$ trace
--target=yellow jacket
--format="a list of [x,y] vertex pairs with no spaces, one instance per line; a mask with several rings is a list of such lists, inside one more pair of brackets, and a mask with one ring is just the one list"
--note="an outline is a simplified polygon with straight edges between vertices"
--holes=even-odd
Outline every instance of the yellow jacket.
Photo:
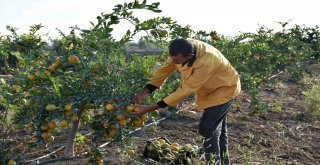
[[173,93],[162,100],[170,106],[174,106],[185,98],[194,93],[196,94],[196,102],[200,111],[213,106],[222,104],[227,102],[236,97],[240,92],[241,88],[240,79],[238,74],[236,70],[232,67],[230,63],[222,54],[222,53],[212,46],[199,40],[188,39],[193,43],[196,48],[196,59],[191,67],[188,67],[186,63],[185,65],[179,64],[174,64],[170,56],[163,65],[155,72],[153,76],[148,83],[153,85],[159,88],[164,82],[174,71],[178,69],[180,73],[183,80],[183,84]]

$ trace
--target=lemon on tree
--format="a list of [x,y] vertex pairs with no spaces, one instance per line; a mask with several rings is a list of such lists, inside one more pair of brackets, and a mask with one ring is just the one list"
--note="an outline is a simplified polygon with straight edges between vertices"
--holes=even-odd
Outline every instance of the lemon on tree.
[[111,129],[111,131],[109,133],[107,137],[111,138],[115,137],[118,133],[117,129]]
[[40,128],[41,130],[45,131],[49,129],[49,127],[47,123],[43,123]]
[[7,164],[8,165],[16,165],[16,162],[13,160],[9,160]]
[[76,55],[72,55],[67,58],[68,62],[73,63],[73,64],[78,62],[79,60],[79,59]]
[[64,120],[63,120],[59,123],[59,127],[63,129],[64,128],[68,126],[69,125],[68,121]]
[[34,74],[37,78],[38,77],[40,76],[40,71],[37,70]]
[[21,90],[21,86],[17,85],[13,85],[12,88],[13,88],[15,92],[19,92]]
[[26,77],[30,80],[33,81],[36,79],[36,76],[32,74],[30,74]]
[[135,107],[131,106],[127,106],[127,111],[132,112],[135,110]]
[[140,119],[143,121],[141,122],[146,122],[149,118],[150,117],[146,114],[144,114],[140,116]]
[[55,129],[57,125],[56,126],[56,122],[52,121],[48,123],[48,127],[51,129]]
[[107,104],[105,107],[106,110],[111,111],[115,110],[115,106],[111,104]]
[[58,108],[53,104],[49,104],[46,106],[46,110],[49,111],[54,111]]
[[34,130],[34,126],[33,122],[29,122],[31,123],[27,124],[27,126],[26,126],[29,131],[33,131]]
[[137,127],[141,127],[143,123],[141,119],[139,118],[137,118],[133,120],[132,123],[133,125]]
[[54,140],[54,135],[53,137],[52,135],[48,137],[47,140],[49,142],[53,142]]
[[43,72],[45,73],[44,74],[48,77],[52,76],[51,75],[51,72],[47,70]]
[[47,139],[50,135],[49,133],[45,132],[41,134],[41,136],[43,139]]
[[119,120],[125,120],[125,116],[122,114],[117,114],[116,119]]
[[76,116],[73,116],[72,119],[73,122],[78,122],[79,120],[80,119]]
[[73,116],[73,115],[72,111],[65,111],[65,116],[69,117],[72,116]]
[[72,107],[70,104],[66,104],[68,105],[65,105],[65,110],[67,111],[71,111]]
[[119,126],[125,126],[127,122],[125,121],[127,120],[119,120],[118,122]]
[[100,116],[104,115],[104,110],[99,110],[98,109],[97,114]]
[[55,72],[57,68],[57,66],[52,65],[48,67],[48,70],[51,72]]
[[105,120],[102,124],[103,128],[109,128],[109,123],[106,121]]
[[126,120],[126,124],[130,124],[131,120],[132,120],[131,117],[128,117],[124,120]]

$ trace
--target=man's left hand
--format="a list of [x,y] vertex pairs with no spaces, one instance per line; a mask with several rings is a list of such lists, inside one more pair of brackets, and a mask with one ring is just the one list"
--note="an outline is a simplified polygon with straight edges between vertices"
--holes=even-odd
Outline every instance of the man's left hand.
[[135,110],[131,112],[131,114],[139,116],[141,115],[155,110],[158,109],[158,105],[157,104],[153,105],[146,105],[134,104],[130,106],[136,107],[135,108]]

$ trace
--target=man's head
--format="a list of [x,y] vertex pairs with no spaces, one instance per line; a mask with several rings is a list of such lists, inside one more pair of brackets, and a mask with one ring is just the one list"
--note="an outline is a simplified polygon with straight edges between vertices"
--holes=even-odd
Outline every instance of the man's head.
[[172,41],[169,46],[169,53],[170,57],[175,64],[182,64],[186,62],[193,57],[194,46],[193,45],[190,41],[183,39],[176,39]]

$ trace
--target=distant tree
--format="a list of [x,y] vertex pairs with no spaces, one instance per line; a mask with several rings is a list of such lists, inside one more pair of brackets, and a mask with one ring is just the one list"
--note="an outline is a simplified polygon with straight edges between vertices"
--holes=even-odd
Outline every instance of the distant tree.
[[139,49],[146,49],[147,47],[147,43],[145,39],[141,36],[138,42],[138,45]]

